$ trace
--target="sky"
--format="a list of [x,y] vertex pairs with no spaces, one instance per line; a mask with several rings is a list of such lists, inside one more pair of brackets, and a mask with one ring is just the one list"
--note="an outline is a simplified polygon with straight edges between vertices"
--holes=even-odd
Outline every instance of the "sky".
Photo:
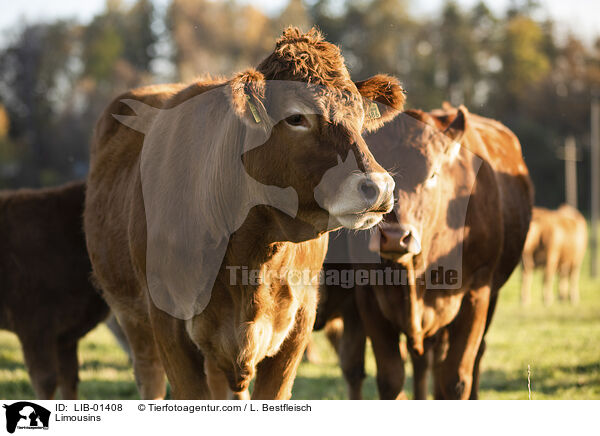
[[[40,19],[47,20],[58,18],[74,18],[82,22],[90,20],[93,16],[104,8],[105,0],[28,0],[24,1],[12,0],[0,0],[0,38],[16,24],[24,19],[29,22],[36,21]],[[542,16],[548,15],[557,22],[559,31],[564,34],[570,31],[575,33],[589,43],[600,35],[600,0],[541,0],[542,10]],[[413,1],[411,1],[413,11],[417,16],[434,14],[442,7],[444,0]],[[279,11],[288,0],[240,0],[244,3],[251,3],[268,13],[273,13]],[[487,4],[496,13],[502,13],[512,0],[488,0]],[[458,0],[459,4],[470,8],[479,0]],[[168,4],[169,0],[156,0],[155,3],[163,6]]]

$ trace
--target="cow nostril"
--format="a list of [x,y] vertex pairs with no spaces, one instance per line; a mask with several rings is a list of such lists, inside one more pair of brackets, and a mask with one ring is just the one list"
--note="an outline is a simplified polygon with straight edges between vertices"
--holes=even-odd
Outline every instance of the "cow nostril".
[[388,242],[388,238],[386,236],[384,232],[379,232],[381,233],[380,240],[382,245]]
[[412,235],[413,234],[409,231],[406,231],[404,235],[401,237],[400,241],[400,245],[403,247],[408,247],[411,241]]
[[367,179],[360,182],[359,189],[365,199],[372,202],[372,201],[376,200],[379,194],[379,190],[377,186],[373,181]]

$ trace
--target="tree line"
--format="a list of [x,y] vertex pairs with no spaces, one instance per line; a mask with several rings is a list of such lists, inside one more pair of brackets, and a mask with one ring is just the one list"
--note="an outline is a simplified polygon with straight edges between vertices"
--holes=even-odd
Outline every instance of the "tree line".
[[290,0],[280,13],[271,17],[255,6],[234,1],[172,0],[165,11],[149,0],[131,2],[108,0],[104,9],[85,24],[67,20],[16,24],[0,48],[0,188],[55,185],[87,174],[88,148],[94,124],[107,103],[121,91],[146,84],[177,80],[190,81],[203,74],[226,75],[259,62],[272,49],[274,40],[288,24],[307,29],[316,24],[329,40],[341,46],[352,76],[357,80],[382,71],[400,77],[407,91],[407,107],[430,110],[441,106],[442,101],[466,105],[471,112],[498,119],[514,131],[521,141],[536,189],[536,204],[554,207],[564,201],[564,168],[559,156],[565,136],[574,135],[579,149],[579,205],[585,210],[589,208],[590,103],[593,93],[600,92],[600,37],[593,43],[579,39],[574,33],[559,34],[552,19],[539,19],[539,4],[532,0],[513,1],[503,15],[494,14],[484,0],[469,9],[447,0],[439,12],[426,18],[413,15],[410,0],[347,0],[343,2],[328,0]]

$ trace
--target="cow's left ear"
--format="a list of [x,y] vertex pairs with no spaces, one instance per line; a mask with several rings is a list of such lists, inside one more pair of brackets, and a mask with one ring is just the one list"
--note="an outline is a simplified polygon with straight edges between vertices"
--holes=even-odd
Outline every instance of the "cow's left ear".
[[269,117],[265,107],[265,98],[266,82],[263,74],[253,69],[249,69],[238,74],[230,80],[226,91],[229,95],[232,108],[238,117],[249,127],[264,127]]
[[463,104],[457,110],[455,118],[452,121],[444,131],[444,134],[458,144],[462,138],[466,130],[467,126],[467,118],[469,113],[467,109]]
[[364,130],[371,131],[378,129],[385,123],[391,120],[403,110],[405,99],[405,93],[398,79],[387,75],[379,74],[363,81],[355,82],[357,88],[365,102],[365,120],[363,126]]

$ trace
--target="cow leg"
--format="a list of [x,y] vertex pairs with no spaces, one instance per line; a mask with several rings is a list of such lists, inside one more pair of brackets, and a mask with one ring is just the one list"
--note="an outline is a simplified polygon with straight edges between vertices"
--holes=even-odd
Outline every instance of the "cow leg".
[[320,364],[321,362],[321,357],[319,352],[313,341],[312,336],[308,342],[308,343],[304,353],[304,357],[307,362],[314,364]]
[[426,344],[425,351],[422,355],[419,355],[411,349],[411,359],[413,367],[413,380],[414,400],[426,400],[428,391],[427,386],[427,380],[428,370],[431,365],[433,357],[433,348]]
[[570,270],[567,265],[563,265],[559,270],[559,282],[558,286],[559,296],[559,300],[566,301],[569,297],[569,274]]
[[126,352],[131,360],[131,350],[125,334],[122,329],[117,320],[113,312],[106,320],[105,323],[115,338],[122,349]]
[[449,336],[448,329],[445,328],[437,334],[438,338],[437,342],[435,344],[433,352],[434,384],[434,397],[436,400],[443,399],[442,378],[442,365],[447,356],[449,345]]
[[274,356],[263,359],[257,366],[255,383],[251,399],[289,399],[298,367],[310,336],[316,312],[316,307],[311,308],[302,308],[297,312],[294,326],[282,344],[279,350]]
[[248,389],[245,389],[245,390],[238,392],[232,392],[231,394],[231,398],[234,400],[250,400],[251,398]]
[[184,321],[175,318],[151,305],[150,309],[153,332],[160,357],[172,389],[172,399],[211,399],[211,393],[204,370],[204,357],[199,349],[191,340],[186,330]]
[[570,285],[569,289],[570,301],[573,305],[578,305],[580,297],[579,288],[580,266],[573,266],[570,271]]
[[358,400],[362,399],[362,384],[365,377],[365,359],[366,335],[358,313],[355,309],[344,314],[343,328],[339,341],[338,352],[340,364],[345,379],[347,383],[349,399],[354,400]]
[[59,372],[58,383],[61,394],[62,400],[77,400],[77,388],[79,380],[78,373],[79,368],[77,352],[77,341],[70,341],[67,343],[59,343],[58,350],[58,358]]
[[486,285],[478,289],[468,292],[463,299],[460,310],[456,318],[448,328],[449,332],[449,347],[446,359],[442,362],[439,370],[441,394],[444,399],[469,399],[473,382],[473,375],[476,357],[479,350],[485,329],[488,309],[490,300],[490,286]]
[[554,277],[556,273],[557,269],[558,259],[556,254],[553,253],[557,250],[551,250],[549,249],[544,273],[543,292],[543,301],[546,306],[552,305],[553,301],[553,293]]
[[34,391],[37,399],[44,400],[49,400],[54,399],[58,381],[58,348],[56,342],[56,338],[50,333],[39,332],[39,334],[28,334],[20,338],[22,343],[24,358]]
[[521,295],[521,304],[524,306],[531,304],[531,290],[533,278],[534,266],[534,261],[532,256],[524,254],[522,258],[522,272]]
[[136,382],[140,395],[141,399],[163,399],[166,394],[165,374],[154,338],[152,329],[148,323],[144,322],[139,322],[128,314],[116,313],[119,323],[125,334],[132,353],[132,360]]
[[206,358],[204,362],[204,368],[206,375],[208,384],[211,394],[212,400],[226,400],[230,398],[230,394],[229,383],[224,373],[218,367],[214,359]]
[[356,292],[358,309],[365,329],[366,335],[370,338],[376,362],[377,370],[376,378],[380,399],[407,399],[403,389],[405,378],[404,361],[400,353],[399,332],[384,316],[381,312],[370,289],[358,288]]
[[473,380],[471,389],[471,393],[469,399],[472,400],[478,400],[478,394],[480,371],[480,364],[481,360],[486,348],[486,344],[485,339],[482,339],[475,361],[473,373]]
[[339,350],[344,330],[344,321],[340,318],[334,318],[328,322],[325,326],[324,331],[327,339],[332,347],[336,352],[339,357]]

